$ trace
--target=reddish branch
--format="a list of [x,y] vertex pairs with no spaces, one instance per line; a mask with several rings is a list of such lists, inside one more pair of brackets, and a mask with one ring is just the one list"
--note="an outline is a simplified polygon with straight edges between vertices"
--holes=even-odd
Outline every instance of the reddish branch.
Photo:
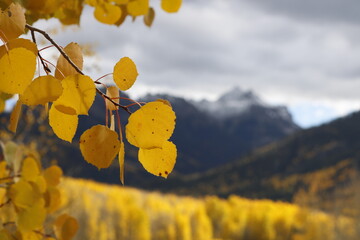
[[[43,66],[44,70],[46,73],[47,74],[51,72],[51,71],[45,63],[44,60],[39,51],[38,50],[38,55],[41,62]],[[36,44],[36,40],[34,32],[35,31],[31,31],[31,34],[33,42]]]
[[[30,30],[33,37],[33,41],[35,42],[34,32],[37,32],[44,36],[45,38],[55,46],[60,53],[73,68],[80,74],[85,75],[76,65],[69,57],[61,47],[44,31],[40,29],[34,27],[28,24],[26,24],[26,28],[27,28]],[[130,110],[125,106],[119,104],[114,101],[108,96],[96,88],[97,93],[104,98],[105,98],[115,105],[121,108],[130,114],[131,114]],[[41,59],[42,59],[41,55],[40,58]],[[46,68],[45,71],[47,71]],[[45,66],[47,65],[42,65]],[[97,83],[99,82],[94,82]]]

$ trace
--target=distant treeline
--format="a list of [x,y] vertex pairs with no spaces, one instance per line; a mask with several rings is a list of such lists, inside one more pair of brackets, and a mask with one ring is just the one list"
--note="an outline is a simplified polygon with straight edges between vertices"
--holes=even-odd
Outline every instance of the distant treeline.
[[63,179],[63,209],[76,217],[81,227],[75,239],[100,240],[216,240],[336,240],[358,240],[360,236],[354,219],[341,216],[334,216],[292,204],[267,200],[250,200],[231,195],[226,201],[212,196],[199,199],[187,197],[180,197],[173,195],[165,195],[158,193],[150,193],[124,187],[106,185],[84,180]]

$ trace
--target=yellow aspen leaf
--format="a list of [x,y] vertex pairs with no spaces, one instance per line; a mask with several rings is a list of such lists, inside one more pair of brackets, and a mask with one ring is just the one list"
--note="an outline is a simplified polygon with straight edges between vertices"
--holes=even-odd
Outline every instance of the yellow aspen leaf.
[[126,136],[129,143],[137,147],[142,148],[151,148],[162,147],[163,143],[170,138],[174,130],[175,126],[175,121],[176,117],[174,112],[171,107],[164,103],[159,101],[151,102],[146,104],[136,111],[137,112],[132,113],[128,120],[128,123],[126,127]]
[[42,199],[38,199],[34,204],[27,208],[20,211],[17,215],[17,220],[16,220],[19,230],[23,232],[36,230],[42,227],[46,217],[46,211],[44,205],[44,200]]
[[128,4],[129,0],[115,0],[111,1],[117,4],[120,4],[125,5],[123,4]]
[[7,53],[2,55],[0,59],[0,76],[1,82],[0,87],[0,91],[11,94],[15,94],[17,93],[22,94],[33,78],[35,72],[36,66],[36,55],[31,51],[25,48],[22,47],[10,49]]
[[48,0],[23,0],[22,3],[24,7],[28,10],[36,12],[42,11],[41,10],[45,5],[47,1]]
[[114,67],[113,76],[114,81],[121,91],[124,91],[129,89],[134,83],[135,82],[138,75],[137,69],[135,63],[128,57],[122,57],[117,63]]
[[72,217],[67,214],[61,214],[56,220],[54,225],[55,229],[55,233],[59,240],[68,240],[72,239],[75,235],[79,228],[79,227],[78,223],[76,219]]
[[112,25],[113,24],[115,24],[120,18],[122,13],[121,8],[115,5],[108,3],[104,2],[103,4],[99,4],[95,7],[94,14],[95,17],[99,22]]
[[45,178],[42,176],[40,175],[36,177],[33,184],[33,187],[37,192],[38,193],[42,194],[45,193],[47,186],[47,184]]
[[[7,168],[7,162],[5,161],[0,161],[0,179],[5,178],[7,178],[9,176],[9,172]],[[0,180],[0,184],[5,183],[11,181],[11,179],[2,179],[4,180]]]
[[94,83],[90,77],[85,75],[75,74],[76,75],[71,75],[67,77],[61,81],[63,89],[63,93],[54,103],[54,105],[58,111],[71,115],[88,115],[88,111],[92,105],[95,99],[96,92],[96,88]]
[[33,80],[27,88],[25,89],[24,93],[20,95],[20,100],[25,104],[30,106],[35,105],[43,104],[57,100],[61,95],[63,91],[61,81],[50,75],[45,76],[41,76]]
[[130,1],[127,5],[127,10],[130,15],[134,16],[138,16],[147,14],[149,7],[149,0],[133,0],[135,1]]
[[151,27],[152,24],[154,20],[155,16],[155,12],[153,8],[151,7],[150,7],[147,13],[144,17],[144,22],[146,26]]
[[176,162],[177,153],[176,146],[172,142],[166,141],[161,148],[144,149],[140,148],[139,150],[138,157],[140,162],[147,171],[157,176],[161,176],[162,177],[167,178],[172,171]]
[[6,202],[5,201],[4,199],[7,193],[7,190],[4,188],[0,188],[0,203]]
[[0,232],[0,239],[3,240],[15,240],[12,236],[10,232],[8,232],[8,230],[4,228],[5,229],[1,229]]
[[12,2],[12,0],[0,0],[0,10],[5,10],[9,7]]
[[85,3],[93,7],[97,6],[98,4],[98,0],[85,0]]
[[125,153],[124,144],[125,143],[121,142],[120,149],[118,157],[119,161],[120,175],[120,180],[123,185],[124,185],[124,163]]
[[10,50],[12,49],[19,48],[24,48],[32,52],[35,56],[38,54],[38,50],[36,44],[31,41],[27,39],[20,38],[16,38],[11,40],[4,45],[0,46],[0,56],[2,56]]
[[20,100],[18,100],[12,111],[11,116],[10,114],[10,119],[9,130],[13,132],[14,133],[16,133],[18,122],[21,114],[22,104]]
[[101,125],[97,125],[87,130],[81,135],[80,140],[80,149],[83,156],[86,161],[92,164],[98,168],[105,168],[109,167],[111,163],[116,156],[119,152],[120,146],[120,142],[118,139],[118,134],[114,131],[110,130],[108,127]]
[[118,7],[120,7],[122,12],[121,16],[115,24],[116,26],[120,26],[125,20],[128,15],[127,9],[127,5],[121,5]]
[[173,13],[177,12],[180,8],[182,3],[182,0],[162,0],[161,2],[161,6],[163,10],[169,13]]
[[[120,94],[119,89],[115,86],[109,86],[106,91],[106,95],[111,98],[114,102],[119,104],[119,100]],[[114,110],[118,110],[118,107],[111,102],[107,99],[105,100],[106,104],[106,107],[107,109],[112,111]]]
[[21,178],[27,181],[36,181],[36,179],[40,173],[39,167],[37,161],[32,157],[26,157],[23,162],[21,174]]
[[6,104],[5,103],[5,99],[4,101],[1,97],[0,100],[0,113],[1,113],[5,110]]
[[21,233],[21,239],[24,240],[42,240],[44,239],[42,235],[36,232],[32,231],[24,231],[22,232]]
[[55,14],[56,16],[60,21],[63,25],[68,25],[75,24],[80,25],[80,19],[82,12],[83,8],[82,3],[84,2],[76,1],[57,1],[55,2],[60,2],[61,6],[61,7],[56,10]]
[[157,99],[156,101],[164,103],[166,105],[167,105],[172,108],[172,107],[171,103],[167,100],[163,99]]
[[7,100],[13,97],[13,95],[11,94],[4,93],[0,92],[0,99]]
[[115,118],[114,114],[111,114],[110,119],[110,130],[115,131]]
[[0,35],[1,39],[5,40],[6,42],[12,39],[14,39],[24,33],[25,25],[26,23],[24,11],[22,7],[18,4],[16,4],[12,3],[6,10],[2,11],[0,11],[0,30],[1,28]]
[[47,213],[52,213],[59,209],[59,208],[61,205],[61,195],[60,191],[56,188],[55,187],[52,187],[48,188],[44,195],[45,201],[45,206]]
[[33,186],[32,188],[31,184],[24,180],[19,180],[17,183],[13,184],[10,188],[9,195],[15,205],[16,206],[22,208],[28,208],[33,205],[33,204],[38,197],[34,191],[33,190]]
[[[68,76],[73,75],[78,73],[74,68],[63,56],[64,55],[60,55],[58,59],[56,67],[55,76],[56,78],[61,80]],[[77,43],[71,42],[73,43],[70,43],[63,49],[64,51],[75,65],[81,70],[82,70],[83,66],[83,56],[82,51],[80,47]]]
[[61,112],[56,109],[53,104],[50,109],[49,114],[49,124],[52,128],[57,137],[66,141],[71,142],[76,132],[78,124],[78,116],[76,115],[69,115]]
[[0,161],[0,178],[4,178],[8,176],[7,164],[6,161]]
[[43,174],[46,181],[47,185],[56,187],[60,182],[61,176],[62,178],[63,173],[61,168],[55,165],[45,169],[45,170]]
[[60,4],[63,4],[63,1],[51,0],[25,0],[21,1],[24,7],[32,12],[39,14],[52,14],[57,10],[59,9]]

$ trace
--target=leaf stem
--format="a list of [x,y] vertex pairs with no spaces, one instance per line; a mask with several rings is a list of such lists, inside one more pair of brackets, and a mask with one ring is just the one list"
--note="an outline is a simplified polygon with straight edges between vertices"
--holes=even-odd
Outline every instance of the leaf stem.
[[113,74],[114,73],[110,73],[106,74],[102,76],[95,81],[94,82],[98,84],[100,83],[99,80]]

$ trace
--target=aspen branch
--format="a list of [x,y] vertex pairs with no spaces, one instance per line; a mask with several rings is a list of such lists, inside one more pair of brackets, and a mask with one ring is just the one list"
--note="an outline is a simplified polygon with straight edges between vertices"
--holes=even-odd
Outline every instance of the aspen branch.
[[[32,35],[34,35],[34,32],[37,32],[44,36],[47,40],[55,46],[60,53],[66,60],[79,74],[84,75],[85,75],[78,67],[69,57],[61,47],[50,37],[48,33],[40,29],[34,27],[28,24],[26,24],[26,28],[28,28],[31,32]],[[108,96],[98,89],[96,88],[97,93],[104,98],[105,98],[115,105],[116,106],[121,108],[130,114],[131,114],[131,112],[127,107],[117,103],[114,101]]]
[[[44,60],[39,51],[38,50],[38,55],[39,57],[44,70],[46,73],[47,74],[52,71],[47,67],[47,66],[44,61]],[[36,44],[36,40],[34,32],[35,31],[31,31],[31,34],[33,42]]]

